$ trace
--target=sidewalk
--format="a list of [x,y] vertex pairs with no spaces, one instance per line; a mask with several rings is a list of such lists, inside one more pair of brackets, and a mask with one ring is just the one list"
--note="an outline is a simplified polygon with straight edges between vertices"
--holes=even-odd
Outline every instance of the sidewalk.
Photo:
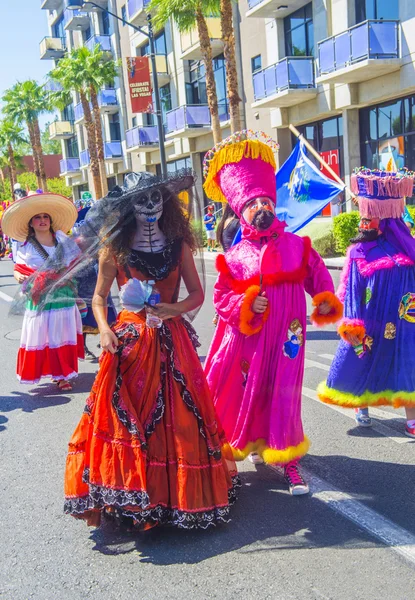
[[[345,263],[345,257],[335,257],[331,258],[327,258],[323,259],[328,269],[333,270],[342,270]],[[204,248],[203,256],[205,260],[214,261],[220,252],[209,252]]]

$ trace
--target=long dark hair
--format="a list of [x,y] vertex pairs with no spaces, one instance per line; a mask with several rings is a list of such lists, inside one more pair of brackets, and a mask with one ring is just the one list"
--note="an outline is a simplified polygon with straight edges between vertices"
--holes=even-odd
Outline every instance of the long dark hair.
[[[178,239],[181,239],[189,246],[192,251],[196,251],[197,243],[189,218],[184,209],[182,202],[176,195],[171,193],[167,188],[163,187],[159,189],[161,190],[163,197],[163,213],[158,223],[168,242]],[[120,220],[117,225],[117,232],[113,239],[107,244],[107,248],[114,257],[118,264],[123,265],[127,262],[132,242],[137,226],[133,211],[126,213]]]
[[220,243],[223,248],[223,234],[225,226],[226,221],[230,218],[233,217],[233,218],[237,218],[235,213],[232,209],[228,203],[227,203],[223,211],[222,217],[217,227],[216,231],[216,235],[218,243]]

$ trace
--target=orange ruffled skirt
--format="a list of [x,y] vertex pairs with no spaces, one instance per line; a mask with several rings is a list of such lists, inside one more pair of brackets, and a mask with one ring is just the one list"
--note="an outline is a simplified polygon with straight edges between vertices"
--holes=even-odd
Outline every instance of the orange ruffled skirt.
[[228,519],[229,507],[233,500],[238,482],[232,454],[218,421],[196,350],[197,338],[193,328],[181,318],[168,320],[159,330],[146,327],[144,313],[136,314],[123,310],[113,328],[119,340],[117,354],[104,353],[100,361],[100,367],[81,419],[70,441],[65,474],[65,512],[86,520],[91,525],[99,525],[102,512],[130,518],[136,527],[146,529],[158,524],[173,525],[184,528],[206,527]]

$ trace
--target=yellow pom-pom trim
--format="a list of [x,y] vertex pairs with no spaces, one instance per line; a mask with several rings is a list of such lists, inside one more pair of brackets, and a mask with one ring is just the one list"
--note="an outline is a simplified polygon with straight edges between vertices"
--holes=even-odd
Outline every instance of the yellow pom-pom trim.
[[273,151],[271,147],[262,141],[255,139],[247,139],[226,145],[213,154],[212,158],[208,162],[208,168],[205,182],[203,187],[210,200],[217,202],[228,202],[217,182],[216,177],[224,165],[240,162],[244,158],[259,159],[273,166],[274,170],[276,169],[276,163]]
[[391,406],[395,408],[408,407],[415,407],[415,392],[411,392],[386,390],[377,393],[373,393],[367,390],[361,396],[356,396],[350,393],[340,391],[329,387],[323,382],[318,386],[317,391],[318,396],[321,401],[327,404],[335,405],[350,408],[355,408],[377,406]]
[[250,442],[241,450],[232,446],[233,456],[236,461],[243,461],[251,452],[255,452],[261,456],[265,463],[270,464],[285,464],[302,457],[308,452],[310,445],[309,439],[305,436],[303,441],[295,446],[290,446],[284,449],[280,450],[269,447],[266,443],[264,439],[259,439],[254,442]]

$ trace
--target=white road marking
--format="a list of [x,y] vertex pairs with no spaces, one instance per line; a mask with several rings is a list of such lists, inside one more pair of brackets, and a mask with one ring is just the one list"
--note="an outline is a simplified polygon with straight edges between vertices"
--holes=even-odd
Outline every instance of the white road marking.
[[369,508],[349,494],[342,491],[316,476],[312,473],[305,469],[302,469],[305,477],[308,481],[314,499],[316,498],[326,504],[332,509],[353,522],[410,562],[415,564],[415,536],[409,532],[375,511]]
[[[413,443],[413,440],[403,434],[401,434],[391,427],[385,425],[376,421],[372,421],[374,423],[371,428],[387,438],[399,444]],[[349,409],[329,404],[325,404],[323,405],[353,420],[354,422],[354,413],[353,409]],[[302,394],[308,398],[323,404],[319,399],[315,390],[303,386]],[[388,414],[388,418],[394,417],[391,415],[385,411],[378,411],[382,413]],[[370,409],[373,417],[377,409]]]
[[328,359],[329,360],[333,360],[335,356],[336,355],[330,354],[319,354],[319,357]]
[[328,372],[330,370],[330,366],[316,361],[305,358],[305,368],[315,367],[326,371]]
[[5,293],[1,291],[0,292],[0,298],[6,301],[7,302],[11,303],[13,301],[13,297],[12,297]]

